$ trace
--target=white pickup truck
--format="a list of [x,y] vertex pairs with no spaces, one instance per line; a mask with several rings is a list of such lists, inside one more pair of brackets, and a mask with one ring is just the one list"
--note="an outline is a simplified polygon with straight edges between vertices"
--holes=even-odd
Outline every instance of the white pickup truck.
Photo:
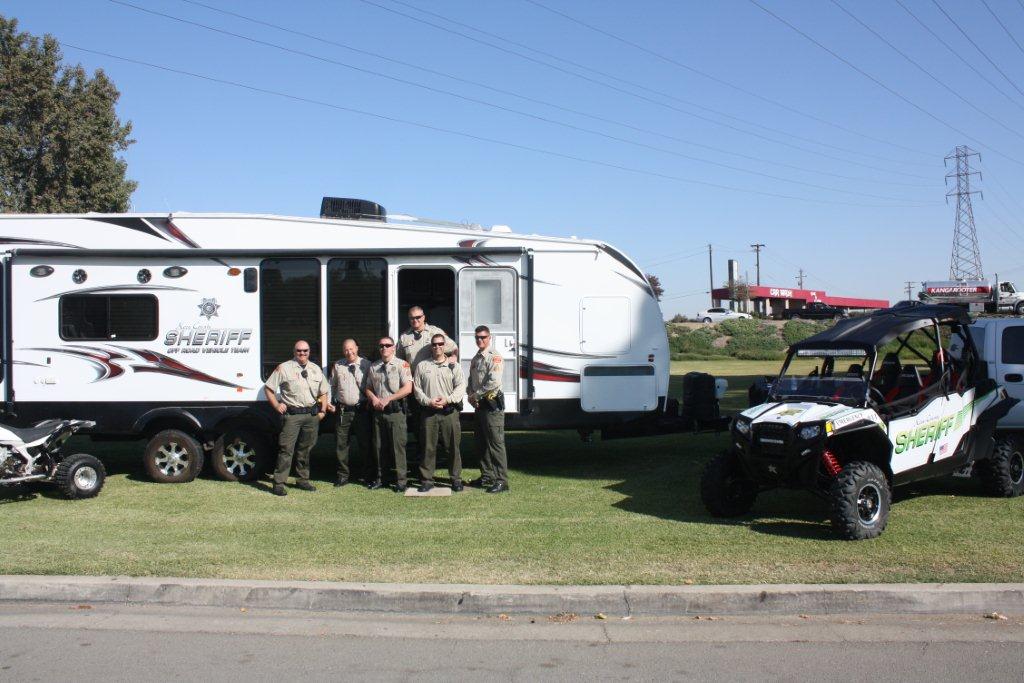
[[979,318],[969,328],[980,358],[987,365],[988,376],[1004,386],[1011,398],[1022,399],[998,423],[997,432],[1019,432],[1018,440],[1024,442],[1024,318]]

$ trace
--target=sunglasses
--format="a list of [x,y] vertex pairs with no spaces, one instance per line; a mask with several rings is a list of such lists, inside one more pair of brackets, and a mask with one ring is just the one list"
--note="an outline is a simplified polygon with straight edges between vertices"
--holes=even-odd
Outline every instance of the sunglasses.
[[477,340],[485,340],[489,338],[491,336],[487,335],[476,335],[475,338]]
[[390,343],[383,343],[378,345],[380,349],[390,348],[394,346],[394,344]]
[[420,315],[416,316],[409,316],[409,320],[415,321],[418,320],[422,320],[424,317],[424,315]]
[[431,346],[440,347],[444,347],[446,344],[446,342],[435,342],[431,344],[433,345]]

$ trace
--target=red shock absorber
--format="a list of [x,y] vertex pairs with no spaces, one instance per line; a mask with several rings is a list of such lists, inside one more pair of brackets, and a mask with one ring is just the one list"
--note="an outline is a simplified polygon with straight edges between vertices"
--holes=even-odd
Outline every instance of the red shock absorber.
[[827,449],[825,449],[822,454],[822,463],[825,469],[831,477],[836,477],[841,472],[842,467],[834,453]]

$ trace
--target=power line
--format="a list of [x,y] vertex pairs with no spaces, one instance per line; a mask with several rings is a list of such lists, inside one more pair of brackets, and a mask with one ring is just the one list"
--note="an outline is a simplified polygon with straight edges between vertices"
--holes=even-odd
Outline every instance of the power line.
[[1002,70],[981,48],[936,0],[932,0],[933,3],[946,18],[951,23],[952,23],[963,36],[989,63],[1019,94],[1024,95],[1024,91],[1011,79]]
[[589,30],[605,36],[652,56],[665,62],[759,100],[773,105],[792,113],[866,139],[921,154],[932,155],[909,147],[869,135],[798,109],[777,100],[772,99],[720,78],[618,35],[600,28],[562,11],[550,7],[536,0],[522,0],[551,13],[560,16]]
[[941,80],[879,33],[847,9],[837,0],[830,1],[844,13],[910,63],[936,83],[952,94],[973,109],[1009,132],[1024,140],[1024,135],[997,119],[962,95],[957,91]]
[[1011,40],[1022,53],[1024,53],[1024,48],[1002,21],[991,8],[986,0],[981,0],[982,3],[991,15],[1004,31]]
[[979,141],[974,137],[963,131],[924,108],[843,57],[833,50],[762,5],[758,0],[747,0],[753,5],[821,49],[888,92],[911,106],[935,121],[966,138],[976,142],[980,146],[1023,166],[1024,162],[998,151]]
[[987,83],[1009,101],[1024,111],[1024,106],[1016,99],[1006,92],[972,64],[963,57],[956,49],[951,46],[940,36],[907,7],[902,0],[895,0],[896,4],[899,6],[926,31],[979,77]]
[[[174,68],[75,45],[64,41],[64,47],[174,74],[187,76],[209,82],[323,107],[463,138],[547,156],[671,181],[775,198],[822,204],[856,206],[862,207],[866,204],[802,197],[747,188],[738,187],[666,174],[573,155],[546,149],[419,122],[282,92],[262,87]],[[875,208],[900,208],[893,205],[880,205]]]
[[887,201],[905,201],[904,198],[881,195],[837,188],[788,178],[699,157],[605,133],[548,117],[534,114],[473,97],[387,74],[249,36],[142,7],[123,0],[109,0],[111,3],[184,24],[296,55],[348,69],[364,74],[389,80],[428,91],[558,126],[641,148],[734,171],[820,190]]
[[[564,68],[461,32],[380,4],[372,0],[358,0],[366,4],[408,19],[543,66],[627,96],[751,136],[808,153],[869,168],[876,167],[860,162],[841,159],[825,153],[776,139],[701,115]],[[421,9],[399,0],[390,0],[397,3],[457,25],[464,26],[480,33],[572,65],[576,67],[660,96],[726,118],[787,137],[849,153],[861,155],[893,163],[923,166],[926,164],[891,159],[807,138],[728,114],[712,108],[608,74],[521,44],[427,10]],[[887,169],[889,173],[927,179],[925,176]]]
[[813,169],[725,149],[583,111],[513,91],[401,60],[312,34],[289,28],[253,17],[215,7],[197,0],[179,0],[182,2],[283,32],[312,40],[398,65],[526,101],[605,123],[622,127],[637,132],[753,161],[804,172],[862,182],[913,187],[931,187],[923,184],[895,182],[866,177],[850,176],[822,170]]

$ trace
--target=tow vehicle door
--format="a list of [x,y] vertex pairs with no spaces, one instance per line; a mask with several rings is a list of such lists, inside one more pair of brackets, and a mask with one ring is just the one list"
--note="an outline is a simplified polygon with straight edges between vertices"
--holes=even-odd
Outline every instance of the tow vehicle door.
[[[468,379],[471,360],[476,353],[474,330],[479,325],[487,325],[491,333],[491,348],[502,355],[503,362],[503,390],[505,397],[505,412],[510,413],[518,412],[518,340],[517,275],[514,269],[505,267],[493,268],[467,267],[459,271],[458,342],[462,367]],[[465,410],[472,410],[467,400]]]
[[[989,344],[988,349],[992,349],[994,344],[994,356],[987,357],[990,376],[999,384],[1004,385],[1010,397],[1024,400],[1024,325],[1019,319],[1008,319],[985,329],[985,337],[991,335],[996,338],[991,341],[987,338],[982,341]],[[1016,404],[1005,418],[1000,422],[1000,426],[1024,427],[1024,402]],[[972,330],[975,334],[975,339],[978,339],[977,330]]]
[[10,361],[9,355],[10,349],[10,339],[9,310],[8,302],[9,298],[9,256],[3,256],[0,260],[0,335],[0,385],[0,398],[4,403],[6,413],[13,409],[11,398],[8,394],[8,388]]

